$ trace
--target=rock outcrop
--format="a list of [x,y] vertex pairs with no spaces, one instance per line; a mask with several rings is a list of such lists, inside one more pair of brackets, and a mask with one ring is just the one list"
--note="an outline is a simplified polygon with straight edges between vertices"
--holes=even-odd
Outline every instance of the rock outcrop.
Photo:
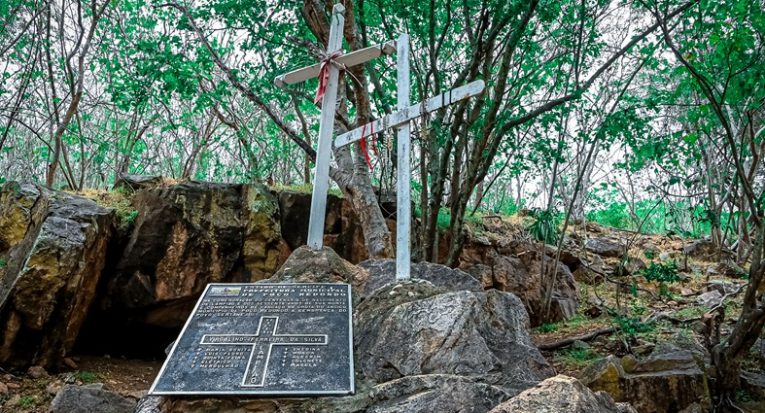
[[617,403],[605,392],[593,392],[577,380],[568,376],[558,375],[542,382],[536,386],[523,392],[509,401],[503,403],[491,410],[490,413],[617,413],[636,413],[632,407],[624,403]]
[[599,238],[592,238],[587,240],[584,245],[585,249],[595,254],[605,257],[620,257],[626,253],[626,247],[622,242],[608,238],[603,237]]
[[288,254],[282,247],[278,205],[276,199],[265,187],[259,186],[189,182],[165,187],[155,187],[139,190],[133,199],[133,204],[138,213],[134,228],[110,279],[103,306],[107,310],[122,310],[141,315],[146,323],[164,327],[176,327],[182,325],[189,311],[178,311],[177,304],[190,306],[209,282],[239,281],[248,282],[267,278],[279,267],[281,254]]
[[8,183],[0,191],[0,327],[3,339],[0,345],[0,362],[19,366],[35,364],[48,368],[53,367],[72,349],[95,296],[105,261],[114,218],[114,211],[99,206],[91,200],[61,192],[50,191],[34,186]]
[[706,411],[711,407],[710,393],[703,369],[703,355],[688,349],[682,349],[669,345],[662,345],[655,348],[651,355],[641,360],[626,356],[620,359],[612,355],[594,364],[585,372],[583,381],[593,390],[607,392],[618,402],[628,402],[641,413],[668,413],[680,411],[695,405]]
[[355,267],[327,248],[317,252],[300,247],[269,281],[292,282],[346,282],[353,285],[356,302],[354,306],[354,338],[356,394],[343,397],[304,399],[270,399],[242,400],[234,398],[187,399],[166,397],[156,403],[162,413],[191,412],[397,412],[484,412],[553,374],[553,370],[532,343],[528,334],[528,317],[520,300],[512,294],[495,290],[483,291],[477,281],[465,272],[431,264],[414,265],[410,282],[393,283],[392,260],[370,261]]
[[550,255],[538,253],[532,247],[520,254],[515,254],[516,248],[501,253],[491,250],[463,264],[462,268],[482,283],[483,288],[511,292],[519,297],[523,303],[530,317],[531,325],[536,326],[546,322],[554,322],[569,319],[575,314],[578,302],[578,297],[575,280],[568,266],[563,263],[559,263],[552,288],[552,293],[548,312],[545,306],[546,283],[549,283],[549,276],[544,279],[542,266],[544,261],[545,269],[544,273],[548,273],[553,261]]

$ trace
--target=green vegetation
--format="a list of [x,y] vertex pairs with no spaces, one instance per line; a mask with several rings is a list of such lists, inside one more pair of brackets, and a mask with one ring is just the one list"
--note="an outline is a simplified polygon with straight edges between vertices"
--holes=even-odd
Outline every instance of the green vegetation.
[[539,332],[546,333],[554,332],[558,330],[559,326],[557,323],[544,323],[540,326],[536,328]]
[[5,268],[7,266],[7,262],[6,259],[0,257],[0,269]]
[[33,407],[39,404],[40,403],[39,399],[36,396],[28,395],[20,398],[18,402],[18,406],[26,408]]
[[100,380],[98,374],[94,372],[88,371],[77,371],[75,374],[75,378],[85,384],[89,384],[97,382]]
[[587,347],[585,348],[572,348],[565,350],[557,355],[556,358],[559,362],[565,364],[571,368],[574,368],[579,370],[583,368],[602,357],[595,352],[592,348]]
[[558,240],[559,232],[558,227],[559,217],[555,211],[547,210],[534,209],[531,211],[534,222],[528,227],[529,233],[538,240],[548,244],[555,244]]
[[649,323],[644,323],[640,318],[634,317],[618,316],[613,319],[619,327],[621,332],[630,337],[634,337],[640,334],[650,332],[654,330],[655,326]]
[[648,281],[659,282],[659,296],[666,298],[671,299],[672,295],[666,283],[672,283],[681,281],[676,264],[673,262],[665,264],[657,263],[652,263],[638,274],[643,276]]

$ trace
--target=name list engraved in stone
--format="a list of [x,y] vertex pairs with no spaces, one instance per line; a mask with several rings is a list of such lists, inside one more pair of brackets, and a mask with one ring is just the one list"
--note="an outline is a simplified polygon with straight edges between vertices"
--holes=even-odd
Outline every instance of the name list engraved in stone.
[[342,284],[211,284],[205,291],[171,351],[150,392],[154,394],[307,394],[347,394],[353,392],[351,311],[350,286]]

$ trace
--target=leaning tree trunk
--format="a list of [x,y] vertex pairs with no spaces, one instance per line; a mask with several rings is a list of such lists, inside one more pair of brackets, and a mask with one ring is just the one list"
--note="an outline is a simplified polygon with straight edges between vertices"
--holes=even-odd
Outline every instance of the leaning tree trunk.
[[718,405],[724,406],[730,403],[733,396],[739,388],[740,366],[741,356],[750,349],[761,333],[765,322],[765,305],[762,301],[763,295],[759,287],[765,279],[765,264],[762,260],[763,250],[763,237],[765,233],[765,228],[761,225],[757,230],[757,237],[753,246],[752,259],[749,274],[749,280],[744,297],[741,314],[729,336],[720,343],[716,344],[711,351],[712,363],[715,368],[714,392],[719,398]]

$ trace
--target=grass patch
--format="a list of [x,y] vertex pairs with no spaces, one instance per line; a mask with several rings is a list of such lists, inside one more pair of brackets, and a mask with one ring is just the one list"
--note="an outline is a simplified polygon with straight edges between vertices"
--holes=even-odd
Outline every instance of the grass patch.
[[99,381],[99,377],[97,373],[89,371],[77,371],[75,374],[75,378],[85,384],[89,384],[94,383]]
[[563,351],[556,357],[558,362],[566,365],[575,369],[580,369],[587,366],[592,363],[592,362],[601,358],[602,357],[590,348],[574,348]]
[[0,269],[7,267],[7,262],[4,258],[0,258]]
[[20,399],[19,400],[18,405],[25,408],[37,406],[40,403],[37,397],[30,395],[26,395],[28,396],[24,396]]
[[544,333],[549,333],[557,331],[559,329],[559,325],[556,323],[545,323],[538,327],[537,328],[538,331]]

